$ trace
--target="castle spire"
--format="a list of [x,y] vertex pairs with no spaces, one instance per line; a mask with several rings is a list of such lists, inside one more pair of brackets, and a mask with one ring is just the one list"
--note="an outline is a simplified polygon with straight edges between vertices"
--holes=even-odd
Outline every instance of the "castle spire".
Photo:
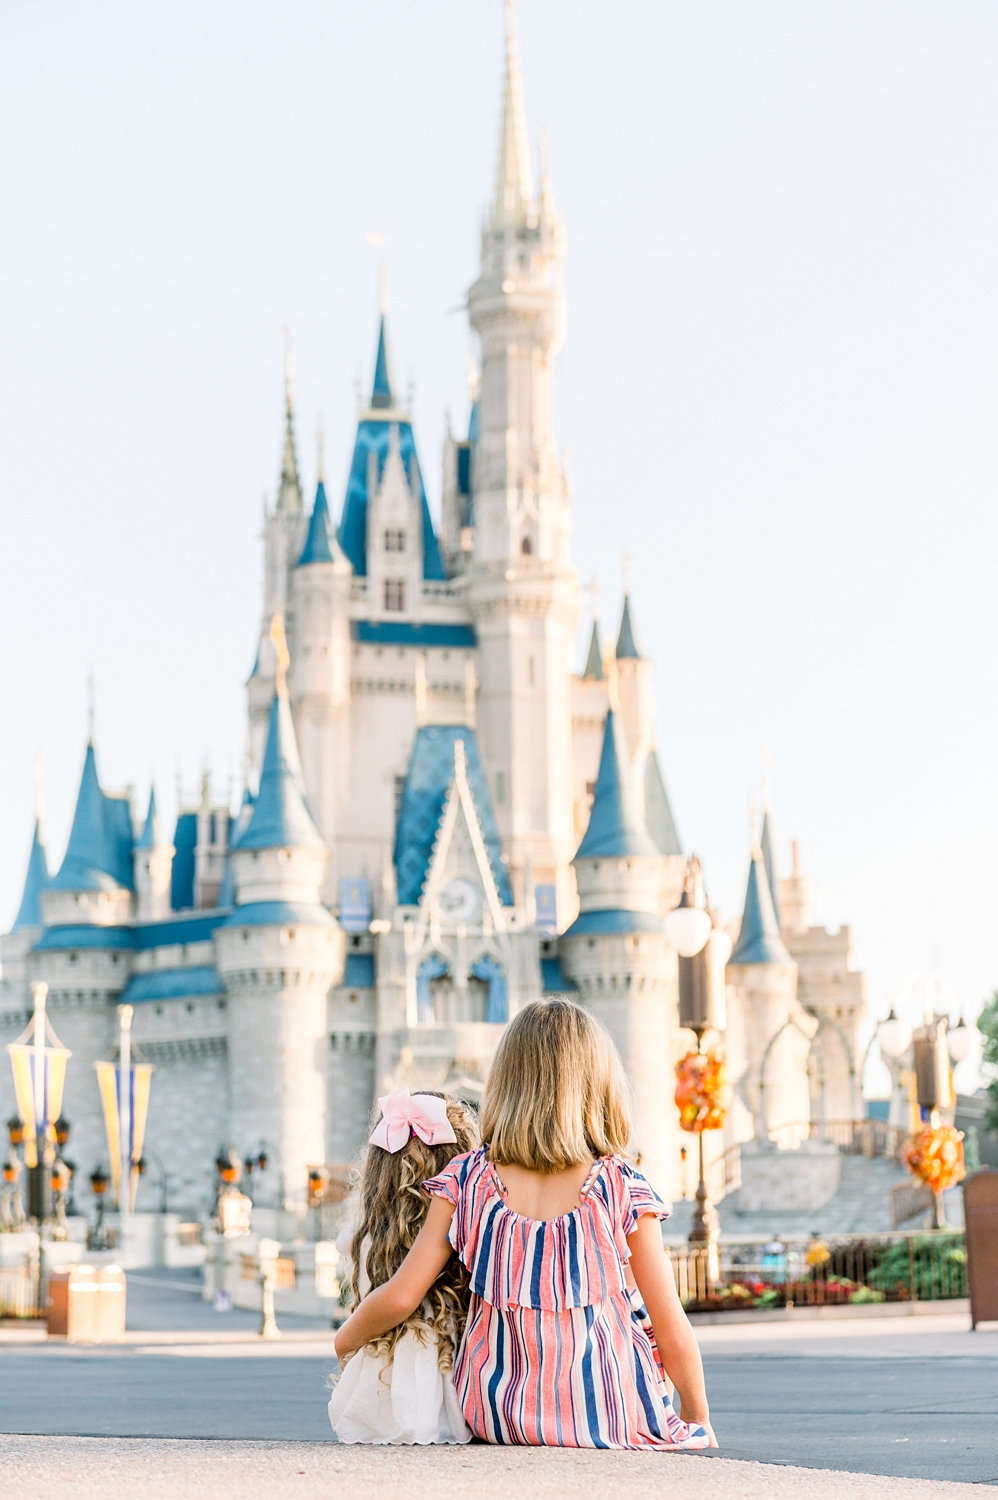
[[750,866],[740,933],[729,962],[734,965],[765,964],[789,964],[791,959],[782,941],[774,909],[762,852],[758,845],[753,850]]
[[286,686],[287,654],[281,618],[277,615],[271,630],[277,656],[276,688],[271,701],[266,742],[258,791],[247,826],[238,841],[238,850],[325,847],[306,804],[302,769]]
[[764,813],[760,841],[760,849],[774,912],[778,928],[782,926],[778,889],[779,874],[777,868],[772,827],[771,814],[767,798],[764,804]]
[[299,514],[304,510],[294,435],[294,405],[295,397],[294,374],[294,354],[289,342],[285,356],[285,428],[280,477],[276,507],[277,511],[284,514]]
[[636,643],[631,616],[630,593],[625,591],[623,607],[615,654],[617,659],[641,659],[641,654]]
[[491,214],[491,227],[496,230],[520,227],[526,223],[533,195],[528,150],[526,120],[520,69],[519,51],[515,25],[515,0],[505,0],[506,58],[503,106],[496,185]]
[[658,858],[659,852],[647,829],[634,793],[623,731],[617,715],[611,707],[607,714],[601,755],[588,827],[574,859],[638,856]]
[[583,673],[584,680],[602,680],[604,676],[602,660],[602,647],[600,639],[598,619],[594,618],[586,662]]
[[382,304],[379,319],[379,332],[374,376],[371,399],[371,409],[394,409],[395,399],[387,344],[386,323],[386,312]]
[[164,842],[158,816],[155,787],[151,787],[146,817],[139,839],[136,845],[136,850],[145,851],[152,851],[161,847]]
[[32,843],[21,901],[12,931],[42,926],[42,919],[40,905],[40,895],[50,879],[40,811],[35,819]]

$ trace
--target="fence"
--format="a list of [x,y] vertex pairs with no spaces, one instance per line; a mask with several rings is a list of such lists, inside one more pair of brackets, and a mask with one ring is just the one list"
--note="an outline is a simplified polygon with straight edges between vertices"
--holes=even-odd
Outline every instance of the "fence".
[[35,1271],[30,1265],[0,1267],[0,1318],[33,1318],[41,1316],[36,1306],[37,1280]]
[[791,1306],[856,1305],[905,1301],[963,1298],[967,1295],[966,1252],[963,1232],[947,1231],[885,1234],[843,1239],[726,1243],[714,1248],[715,1264],[712,1268],[707,1247],[687,1246],[669,1248],[681,1300],[690,1311]]

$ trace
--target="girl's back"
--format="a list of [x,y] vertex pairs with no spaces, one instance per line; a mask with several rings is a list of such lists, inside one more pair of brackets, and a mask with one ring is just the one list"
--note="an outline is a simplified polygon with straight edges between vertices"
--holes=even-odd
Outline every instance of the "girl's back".
[[668,1213],[640,1174],[616,1155],[552,1176],[519,1168],[496,1168],[485,1147],[456,1159],[425,1186],[455,1206],[449,1239],[469,1272],[472,1294],[466,1331],[455,1369],[455,1382],[469,1426],[480,1437],[495,1443],[606,1447],[706,1447],[710,1439],[702,1427],[682,1423],[670,1404],[640,1302],[627,1286],[628,1237],[644,1214],[662,1218]]

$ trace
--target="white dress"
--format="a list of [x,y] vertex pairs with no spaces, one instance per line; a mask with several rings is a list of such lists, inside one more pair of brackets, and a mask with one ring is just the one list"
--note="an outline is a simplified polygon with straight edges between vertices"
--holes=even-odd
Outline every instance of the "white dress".
[[383,1357],[361,1348],[348,1362],[332,1392],[328,1405],[329,1420],[339,1442],[347,1444],[462,1444],[471,1441],[471,1433],[463,1416],[450,1373],[438,1368],[438,1345],[432,1337],[423,1342],[413,1330],[407,1330],[397,1342],[391,1363],[386,1367]]

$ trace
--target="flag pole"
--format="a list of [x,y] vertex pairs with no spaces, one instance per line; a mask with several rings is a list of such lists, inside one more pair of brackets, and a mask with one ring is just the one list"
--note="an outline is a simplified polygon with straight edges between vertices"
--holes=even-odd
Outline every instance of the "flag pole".
[[119,1124],[120,1128],[119,1149],[119,1190],[120,1244],[123,1253],[125,1248],[127,1218],[130,1207],[131,1185],[131,1135],[132,1131],[131,1108],[131,1028],[133,1007],[129,1005],[119,1005],[118,1010],[120,1034],[119,1069],[120,1085]]

